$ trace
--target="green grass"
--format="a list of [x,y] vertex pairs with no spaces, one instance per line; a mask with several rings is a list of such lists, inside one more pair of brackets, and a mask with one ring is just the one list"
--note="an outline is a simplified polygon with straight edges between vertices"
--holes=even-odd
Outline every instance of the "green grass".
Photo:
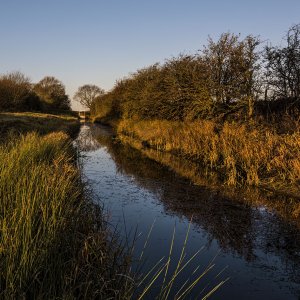
[[[82,183],[80,172],[75,163],[77,158],[68,133],[75,133],[78,128],[78,121],[75,117],[30,113],[1,113],[0,118],[0,196],[0,299],[131,299],[141,283],[145,289],[139,297],[144,300],[159,274],[164,274],[165,278],[161,290],[162,294],[158,295],[158,299],[168,299],[174,280],[185,266],[181,258],[174,274],[170,274],[171,281],[166,280],[171,259],[172,245],[167,263],[160,265],[154,277],[146,276],[140,282],[136,275],[130,272],[132,247],[121,245],[117,235],[109,229],[100,207],[92,202],[86,186]],[[182,287],[182,299],[186,296],[202,276],[188,286]]]
[[72,136],[78,132],[79,126],[79,122],[77,118],[71,115],[60,115],[26,112],[20,113],[0,113],[0,142],[5,141],[6,137],[10,132],[14,132],[16,134],[20,134],[32,131],[35,131],[41,134],[46,134],[55,131],[62,131]]
[[128,273],[128,258],[123,248],[119,246],[115,237],[110,234],[106,227],[99,209],[92,204],[84,194],[84,188],[80,180],[80,174],[74,163],[74,150],[70,145],[70,139],[65,133],[57,132],[40,137],[37,133],[30,133],[17,139],[12,139],[8,142],[0,146],[0,259],[0,298],[7,299],[23,298],[28,299],[70,299],[75,298],[98,299],[126,299],[130,290],[126,277],[120,275]]

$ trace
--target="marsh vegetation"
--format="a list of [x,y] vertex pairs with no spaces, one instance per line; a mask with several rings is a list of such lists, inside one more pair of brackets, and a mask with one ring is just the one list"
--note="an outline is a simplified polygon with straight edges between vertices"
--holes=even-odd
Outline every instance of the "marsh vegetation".
[[257,186],[297,192],[299,188],[300,170],[299,138],[300,78],[299,60],[300,42],[300,25],[295,25],[289,29],[285,37],[285,45],[281,47],[267,46],[262,51],[262,45],[257,37],[249,36],[242,39],[240,35],[229,33],[222,34],[218,41],[208,40],[208,45],[195,55],[181,55],[168,60],[163,64],[157,64],[144,68],[117,82],[114,88],[94,101],[91,111],[95,121],[113,124],[117,129],[120,138],[134,146],[147,147],[169,152],[198,163],[209,170],[216,171],[224,184],[234,186]]
[[[84,155],[81,158],[83,167],[82,171],[93,190],[95,201],[103,202],[110,219],[110,224],[119,230],[121,236],[125,240],[136,235],[133,257],[139,258],[143,252],[142,273],[147,274],[162,258],[161,267],[168,261],[170,246],[173,240],[173,254],[169,265],[170,279],[177,265],[189,225],[190,231],[186,247],[185,262],[201,249],[200,253],[192,261],[177,277],[170,295],[171,300],[189,278],[196,280],[195,271],[200,274],[208,268],[214,266],[203,276],[187,299],[200,299],[216,286],[229,278],[227,282],[210,297],[214,299],[230,299],[234,298],[253,299],[268,299],[279,298],[296,299],[299,292],[299,234],[300,226],[298,217],[292,217],[294,207],[291,198],[276,195],[268,191],[260,191],[254,188],[235,190],[227,185],[221,189],[215,177],[208,180],[205,172],[201,178],[197,165],[169,153],[149,148],[137,150],[117,139],[113,130],[106,126],[88,124],[82,127],[78,140]],[[160,286],[163,282],[164,272],[162,272],[145,299],[152,299],[160,293]],[[133,259],[132,270],[142,267]],[[197,184],[192,184],[187,175],[197,178]],[[174,226],[176,227],[174,240],[173,238]],[[144,240],[148,240],[146,248]]]
[[[181,55],[142,69],[117,82],[109,93],[94,85],[82,85],[74,98],[88,108],[94,121],[112,125],[115,131],[112,138],[112,133],[98,127],[82,127],[75,149],[72,140],[81,128],[76,113],[70,111],[70,100],[61,81],[49,75],[33,84],[28,77],[19,72],[0,74],[0,298],[48,299],[122,299],[156,297],[163,299],[187,296],[208,272],[209,280],[199,294],[205,299],[226,281],[227,262],[240,263],[250,274],[246,279],[236,280],[234,287],[262,276],[264,282],[272,286],[277,293],[294,295],[299,287],[299,251],[300,123],[300,24],[290,27],[284,38],[285,46],[263,46],[258,37],[223,33],[217,42],[209,38],[207,45],[195,55]],[[179,235],[182,243],[177,243],[174,230],[149,242],[150,265],[143,269],[144,277],[137,277],[136,251],[146,252],[145,245],[133,244],[127,231],[126,221],[136,226],[136,218],[143,216],[143,230],[150,217],[155,219],[158,213],[170,225],[169,214],[192,227],[192,233],[208,247],[225,255],[231,254],[216,273],[210,273],[212,266],[206,252],[206,260],[197,264],[193,260],[200,251],[196,240],[189,250],[180,225]],[[272,252],[271,263],[288,274],[282,277],[289,284],[278,287],[265,276],[265,268],[273,268],[270,264],[260,264]],[[97,202],[98,197],[107,205],[114,203],[120,206],[112,211],[112,215],[123,210],[124,229],[114,231],[115,221],[106,217],[101,205]],[[113,169],[97,168],[98,161],[92,167],[82,156],[80,165],[77,152],[79,148],[92,159],[103,159]],[[100,187],[83,178],[81,172],[87,176],[86,167],[90,167],[94,176],[107,172]],[[152,251],[159,241],[168,239],[167,252]],[[124,210],[131,208],[135,216],[125,220]],[[120,197],[126,198],[124,191],[133,197],[133,203],[123,202]],[[229,286],[224,293],[224,297],[233,298]],[[177,265],[170,260],[173,253],[178,256]],[[282,274],[275,270],[272,274],[280,281]],[[175,280],[179,282],[181,288],[173,290]],[[271,296],[275,293],[263,291],[265,297]],[[191,278],[190,286],[185,279]],[[133,180],[128,185],[128,176]],[[254,270],[257,262],[259,271]],[[199,269],[200,275],[194,276]]]
[[70,138],[65,132],[56,130],[75,131],[70,128],[76,125],[78,130],[79,126],[74,117],[50,116],[52,115],[30,114],[6,114],[0,116],[2,124],[6,122],[7,128],[12,129],[11,121],[16,127],[6,135],[0,146],[0,226],[1,230],[0,241],[0,297],[4,299],[20,298],[27,299],[71,299],[78,298],[123,299],[128,298],[131,292],[132,280],[127,285],[127,278],[119,274],[129,274],[129,253],[120,245],[116,235],[109,230],[100,208],[89,199],[89,194],[81,179],[81,175],[76,163],[77,155]]

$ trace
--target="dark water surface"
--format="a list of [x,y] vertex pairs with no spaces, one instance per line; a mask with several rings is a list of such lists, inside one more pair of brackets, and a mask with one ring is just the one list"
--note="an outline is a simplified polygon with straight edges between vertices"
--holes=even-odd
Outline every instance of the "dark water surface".
[[[210,299],[300,299],[300,230],[294,225],[282,219],[262,206],[256,207],[232,201],[206,188],[194,185],[167,168],[143,156],[140,152],[116,142],[110,128],[97,125],[83,125],[77,141],[83,155],[81,159],[83,172],[95,195],[95,199],[101,203],[109,214],[110,223],[118,228],[121,235],[133,238],[135,230],[138,236],[135,247],[136,257],[142,253],[146,238],[153,223],[154,225],[143,257],[146,258],[144,270],[153,265],[163,257],[168,255],[174,227],[176,228],[174,247],[174,265],[179,257],[190,222],[191,226],[186,252],[189,257],[202,248],[199,255],[182,273],[176,284],[181,286],[199,265],[198,273],[204,271],[212,262],[214,266],[200,281],[197,288],[190,298],[197,299],[205,294],[221,281],[230,278],[223,286],[212,295]],[[154,298],[154,294],[149,294],[149,299]]]

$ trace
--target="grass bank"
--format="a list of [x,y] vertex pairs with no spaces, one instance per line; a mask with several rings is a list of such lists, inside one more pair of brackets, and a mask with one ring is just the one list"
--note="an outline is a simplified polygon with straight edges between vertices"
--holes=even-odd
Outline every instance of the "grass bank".
[[212,120],[201,120],[193,122],[185,122],[161,120],[143,120],[139,121],[124,120],[119,123],[117,131],[122,140],[137,148],[151,148],[170,153],[197,163],[208,173],[215,172],[218,176],[218,180],[230,186],[242,186],[242,185],[272,188],[276,190],[284,190],[298,194],[300,181],[300,133],[297,129],[291,134],[279,134],[266,128],[231,122],[217,123]]
[[66,133],[71,136],[73,136],[78,132],[80,124],[77,118],[69,114],[60,115],[26,112],[22,112],[18,113],[0,113],[0,142],[6,140],[8,134],[11,133],[19,135],[28,132],[35,131],[41,134],[46,134],[55,131],[61,131]]
[[94,205],[88,197],[80,178],[80,172],[76,166],[76,153],[66,132],[73,132],[78,124],[75,118],[28,113],[23,114],[0,114],[2,141],[0,149],[0,299],[75,299],[124,299],[129,298],[132,284],[125,275],[128,275],[129,259],[115,236],[108,230],[100,208]]

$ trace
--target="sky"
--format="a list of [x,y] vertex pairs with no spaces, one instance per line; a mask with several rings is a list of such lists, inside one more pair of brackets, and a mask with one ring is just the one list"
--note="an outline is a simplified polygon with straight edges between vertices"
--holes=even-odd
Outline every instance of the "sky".
[[[0,0],[0,74],[16,71],[20,71],[30,77],[33,82],[37,82],[46,76],[53,76],[62,81],[71,99],[79,86],[86,84],[96,84],[107,91],[114,86],[115,81],[129,75],[139,69],[175,56],[181,53],[194,54],[206,44],[209,35],[216,41],[221,33],[229,31],[244,36],[251,34],[259,37],[264,41],[277,45],[281,44],[282,38],[290,26],[300,23],[300,0],[178,0]],[[73,109],[82,109],[78,103],[72,102]]]

